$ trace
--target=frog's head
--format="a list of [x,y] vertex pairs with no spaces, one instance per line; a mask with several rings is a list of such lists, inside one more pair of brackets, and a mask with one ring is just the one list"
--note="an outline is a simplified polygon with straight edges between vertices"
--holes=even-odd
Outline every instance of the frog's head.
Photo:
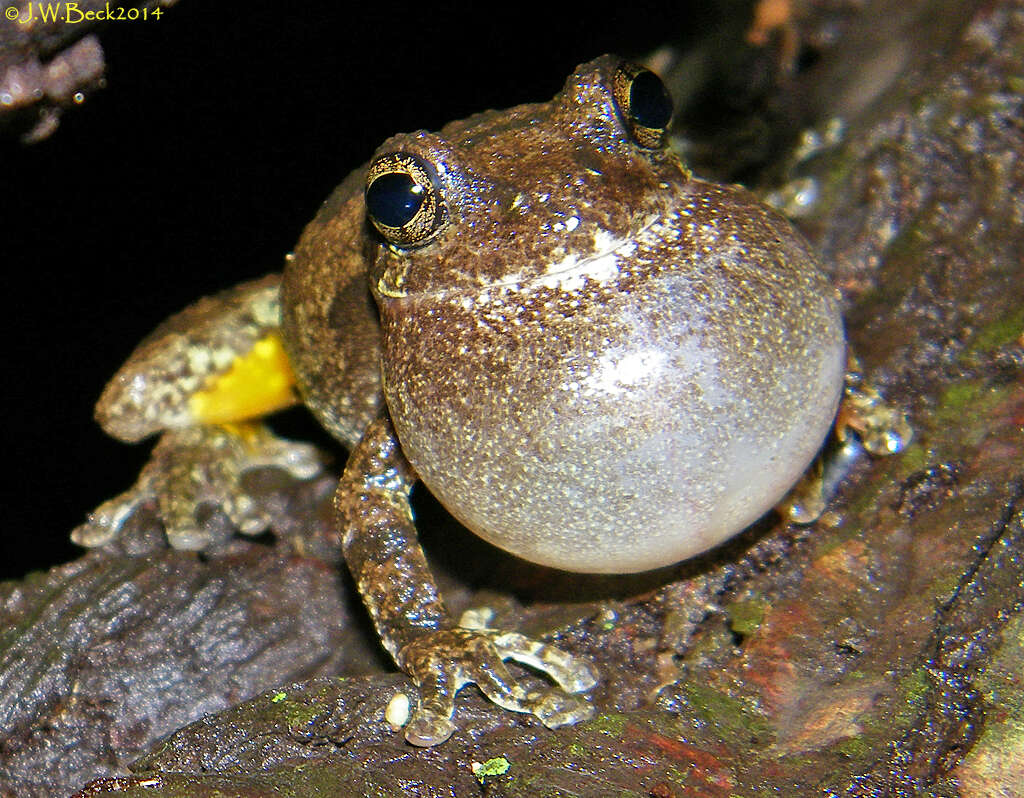
[[370,269],[370,284],[380,301],[452,291],[475,292],[494,286],[527,285],[591,267],[600,271],[614,268],[617,254],[626,253],[639,232],[670,211],[688,174],[667,147],[666,130],[672,115],[671,99],[655,73],[612,56],[606,56],[579,67],[551,102],[523,105],[501,112],[489,111],[449,125],[437,133],[420,132],[392,137],[377,152],[367,172],[366,202],[368,217],[385,241]]

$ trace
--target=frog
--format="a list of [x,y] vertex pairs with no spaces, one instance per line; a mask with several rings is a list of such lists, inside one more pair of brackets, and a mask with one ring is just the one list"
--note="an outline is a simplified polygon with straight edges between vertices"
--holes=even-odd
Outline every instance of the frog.
[[[404,726],[405,740],[420,747],[442,743],[455,731],[455,694],[470,682],[499,707],[534,716],[550,729],[587,720],[595,711],[587,696],[600,677],[586,658],[511,630],[461,626],[449,615],[418,539],[409,493],[418,480],[469,530],[515,556],[556,569],[587,573],[631,573],[663,567],[709,551],[779,505],[801,482],[839,415],[838,435],[855,432],[880,454],[898,451],[910,437],[905,420],[851,369],[839,298],[808,243],[792,224],[744,188],[701,180],[684,165],[668,143],[673,102],[655,72],[610,54],[579,66],[553,100],[476,114],[433,133],[422,130],[389,138],[327,198],[277,275],[256,279],[185,309],[144,340],[102,393],[95,414],[106,432],[127,442],[162,434],[152,458],[131,490],[101,505],[74,534],[82,545],[109,545],[138,506],[154,502],[172,546],[200,550],[212,543],[193,512],[202,500],[217,505],[241,532],[256,534],[274,523],[245,492],[242,476],[256,466],[275,465],[300,480],[316,477],[323,467],[312,446],[278,438],[259,419],[275,410],[301,402],[350,451],[334,499],[342,552],[382,644],[418,689],[418,706]],[[823,505],[804,487],[789,512],[813,520]],[[513,674],[508,660],[527,665],[548,680],[542,688]]]

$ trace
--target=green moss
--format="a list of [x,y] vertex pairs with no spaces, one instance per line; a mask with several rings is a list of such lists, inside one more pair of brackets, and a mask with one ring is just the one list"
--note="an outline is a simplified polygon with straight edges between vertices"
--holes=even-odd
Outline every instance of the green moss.
[[922,667],[912,671],[898,682],[896,695],[894,701],[892,716],[895,722],[890,724],[888,718],[886,723],[889,727],[902,728],[909,728],[914,722],[924,707],[925,700],[933,685],[933,681],[927,670]]
[[701,717],[718,730],[719,734],[723,740],[730,740],[734,744],[748,745],[747,741],[759,741],[762,745],[773,739],[773,733],[762,715],[752,703],[693,682],[688,682],[684,687],[685,694],[691,706]]
[[[862,733],[842,738],[828,748],[829,752],[855,762],[863,762],[878,755],[879,748],[894,730],[911,728],[922,710],[928,694],[932,687],[932,681],[925,668],[918,668],[905,676],[896,683],[891,700],[880,704],[874,711],[862,714],[858,719]],[[848,674],[846,681],[860,679],[876,679],[876,675],[866,672]]]
[[960,582],[961,574],[955,571],[945,573],[940,573],[933,579],[929,585],[929,592],[935,601],[940,602],[944,602],[951,599]]
[[908,475],[925,469],[934,459],[932,451],[919,442],[915,441],[899,454],[900,465],[906,475]]
[[500,756],[489,759],[482,763],[474,763],[473,769],[473,773],[477,780],[482,784],[489,779],[502,776],[508,773],[511,768],[511,763],[504,757]]
[[[861,519],[867,517],[872,508],[878,506],[879,492],[885,487],[881,484],[877,486],[870,484],[864,484],[849,500],[843,510],[844,519]],[[829,535],[829,541],[817,551],[819,557],[838,547],[845,546],[849,540],[858,537],[863,533],[861,527],[851,527],[846,523],[834,534]],[[892,457],[889,461],[897,459]]]
[[865,759],[873,753],[877,753],[877,750],[869,739],[867,735],[858,735],[840,739],[835,745],[831,747],[831,750],[847,758],[860,761]]
[[[891,701],[881,703],[874,711],[861,714],[858,719],[862,732],[839,739],[827,747],[827,755],[834,757],[838,756],[850,763],[865,762],[877,757],[880,748],[895,730],[911,728],[917,719],[932,686],[932,681],[925,668],[918,668],[899,680],[895,686]],[[864,679],[877,679],[877,675],[867,672],[850,672],[843,683]],[[821,769],[821,759],[816,756],[808,759],[807,768],[811,770]],[[801,769],[793,763],[799,759],[788,756],[787,761],[796,770]]]
[[939,405],[931,421],[932,428],[939,432],[950,429],[959,431],[961,444],[976,445],[988,434],[988,425],[978,423],[980,417],[986,417],[994,407],[1005,399],[1007,389],[991,387],[980,380],[962,380],[948,387],[939,398]]
[[674,767],[668,767],[664,772],[664,777],[669,781],[675,784],[682,786],[688,782],[687,773]]
[[975,780],[989,779],[996,783],[1019,782],[1020,762],[1024,754],[1024,695],[1020,675],[1024,667],[1024,616],[1019,615],[1007,623],[1001,634],[1001,641],[988,667],[983,670],[977,682],[986,703],[986,720],[980,736],[963,762],[963,768],[974,774]]
[[940,399],[941,410],[950,413],[959,413],[974,404],[979,397],[983,389],[981,383],[968,381],[961,381],[950,386],[942,395]]
[[[915,275],[917,270],[922,249],[932,240],[933,232],[922,225],[923,219],[915,219],[912,223],[903,227],[889,243],[886,250],[886,256],[887,262],[896,263],[901,261],[911,267]],[[908,271],[903,274],[909,279],[911,275]]]
[[1016,713],[1021,714],[1020,720],[1024,720],[1024,688],[1021,684],[1018,674],[1024,661],[1024,616],[1019,615],[1007,623],[1001,634],[1001,642],[990,665],[979,677],[978,684],[990,704],[1014,709]]
[[323,706],[315,703],[310,704],[303,702],[293,701],[286,698],[276,703],[275,708],[286,723],[294,727],[302,727],[313,723],[324,711]]
[[620,713],[605,713],[600,715],[590,722],[590,726],[600,732],[617,737],[623,733],[628,722],[628,716]]
[[1017,340],[1024,332],[1024,306],[1014,309],[1005,316],[998,319],[979,330],[970,343],[967,350],[968,353],[986,353]]
[[746,636],[754,634],[758,629],[763,621],[766,610],[766,605],[763,601],[753,600],[745,600],[729,605],[728,610],[730,621],[730,627],[734,633]]

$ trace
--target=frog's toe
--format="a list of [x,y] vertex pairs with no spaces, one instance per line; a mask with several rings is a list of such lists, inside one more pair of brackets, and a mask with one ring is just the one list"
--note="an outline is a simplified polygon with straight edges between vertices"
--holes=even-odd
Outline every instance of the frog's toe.
[[823,515],[827,502],[823,456],[819,455],[798,482],[794,485],[783,499],[776,505],[776,509],[784,519],[792,523],[803,525],[811,524]]
[[88,548],[105,546],[117,539],[126,521],[146,498],[138,495],[133,489],[105,502],[90,513],[86,521],[72,530],[71,538],[76,544]]
[[586,660],[572,655],[554,646],[546,644],[515,632],[494,632],[492,640],[502,660],[512,659],[546,674],[568,693],[578,693],[588,691],[597,684],[597,675],[592,665]]
[[849,425],[860,434],[864,448],[873,455],[880,456],[895,454],[903,450],[912,440],[913,432],[903,412],[897,408],[880,404],[875,407],[872,413],[858,420],[859,426]]
[[[399,662],[419,687],[420,706],[405,729],[406,740],[415,745],[426,746],[441,743],[457,728],[453,722],[455,693],[466,684],[474,682],[489,700],[507,710],[535,715],[550,729],[592,718],[594,708],[583,698],[568,693],[588,690],[596,684],[596,676],[589,664],[552,646],[532,640],[520,634],[490,630],[455,629],[439,631],[413,641],[399,653]],[[540,670],[558,683],[560,689],[528,690],[513,677],[503,662],[512,659]]]
[[317,476],[324,471],[324,455],[313,445],[285,439],[277,437],[262,425],[259,429],[259,437],[255,446],[250,445],[248,467],[265,466],[274,466],[284,470],[297,480],[308,480]]
[[592,704],[579,696],[565,694],[557,690],[550,690],[542,695],[530,711],[538,717],[546,727],[553,729],[568,725],[572,725],[593,718],[596,710]]
[[[596,678],[588,664],[552,646],[538,642],[519,634],[497,632],[491,638],[496,654],[495,662],[480,658],[469,672],[469,681],[473,681],[490,701],[507,710],[534,715],[546,726],[552,729],[590,719],[594,713],[594,707],[580,696],[570,694],[588,690],[596,684]],[[559,688],[528,691],[514,679],[504,664],[505,659],[513,659],[541,671],[558,683]]]
[[451,717],[454,713],[454,701],[442,702],[433,701],[430,705],[423,704],[414,714],[405,728],[405,738],[410,744],[421,747],[428,747],[445,742],[454,732],[457,728]]
[[913,438],[913,430],[905,414],[900,408],[885,401],[878,391],[865,380],[856,358],[851,356],[847,365],[846,384],[836,423],[836,434],[840,441],[845,441],[851,431],[857,433],[865,449],[873,455],[882,456],[895,454],[907,447]]

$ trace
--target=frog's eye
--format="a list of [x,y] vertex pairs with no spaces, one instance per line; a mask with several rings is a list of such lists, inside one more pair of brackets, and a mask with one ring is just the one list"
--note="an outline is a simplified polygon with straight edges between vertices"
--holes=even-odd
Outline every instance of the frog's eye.
[[613,93],[621,118],[639,146],[649,149],[661,148],[673,111],[672,100],[660,78],[653,72],[631,62],[623,62],[616,71],[612,83]]
[[395,152],[381,155],[372,162],[368,170],[365,197],[366,208],[371,222],[389,243],[405,248],[423,245],[437,232],[447,219],[448,215],[435,172],[423,158],[407,153]]

